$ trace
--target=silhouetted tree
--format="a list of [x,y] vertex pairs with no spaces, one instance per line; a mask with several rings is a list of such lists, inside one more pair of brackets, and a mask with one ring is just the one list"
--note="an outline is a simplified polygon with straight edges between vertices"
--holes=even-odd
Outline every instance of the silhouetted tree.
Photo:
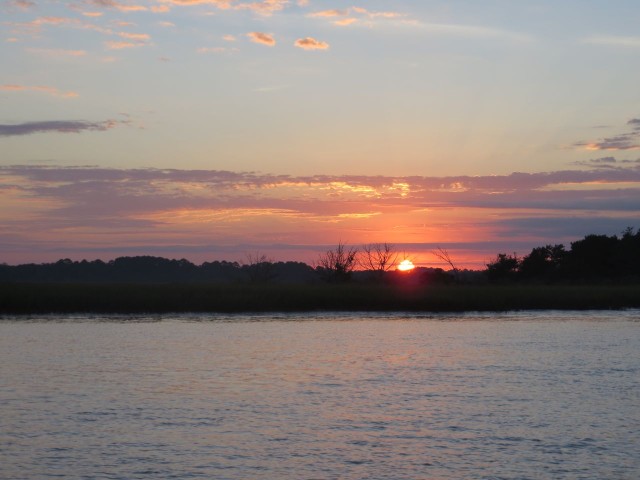
[[448,251],[438,246],[436,251],[432,252],[435,256],[446,263],[451,267],[451,271],[453,275],[453,277],[457,282],[459,279],[459,271],[452,259]]
[[246,272],[251,283],[266,283],[274,280],[277,274],[273,259],[259,252],[254,253],[249,253],[247,256],[247,261],[242,265],[242,269]]
[[617,246],[614,259],[614,264],[617,274],[627,277],[631,277],[640,278],[640,229],[634,234],[633,228],[629,227],[622,232]]
[[348,247],[340,241],[335,248],[327,251],[319,256],[316,263],[316,270],[325,280],[333,282],[345,282],[349,280],[356,265],[358,250],[356,247]]
[[420,275],[421,275],[420,282],[427,285],[432,284],[451,284],[456,280],[454,276],[445,271],[441,268],[429,268],[423,270]]
[[587,235],[583,239],[571,243],[571,250],[567,259],[567,268],[568,272],[573,278],[580,279],[603,279],[612,276],[615,269],[614,256],[618,240],[615,235],[610,237],[606,235]]
[[540,280],[544,279],[549,280],[558,278],[562,264],[566,257],[567,253],[561,243],[556,245],[547,245],[543,247],[539,247],[533,248],[530,254],[522,258],[519,267],[519,272],[520,276],[526,279],[536,279]]
[[487,274],[490,281],[495,281],[499,282],[514,279],[519,267],[519,260],[515,253],[511,255],[499,253],[494,261],[487,264]]
[[398,253],[394,251],[394,246],[390,244],[386,243],[378,243],[363,245],[359,255],[357,257],[358,264],[364,269],[374,272],[378,277],[382,277],[384,273],[392,269],[396,262],[398,255]]

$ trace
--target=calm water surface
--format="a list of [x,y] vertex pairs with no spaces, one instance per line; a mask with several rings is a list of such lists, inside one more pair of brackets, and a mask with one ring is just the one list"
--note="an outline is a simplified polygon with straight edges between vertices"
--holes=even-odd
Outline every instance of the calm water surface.
[[0,320],[0,479],[70,478],[113,479],[164,478],[274,479],[640,479],[640,311],[619,312],[559,312],[420,316],[359,314],[255,316],[52,317]]

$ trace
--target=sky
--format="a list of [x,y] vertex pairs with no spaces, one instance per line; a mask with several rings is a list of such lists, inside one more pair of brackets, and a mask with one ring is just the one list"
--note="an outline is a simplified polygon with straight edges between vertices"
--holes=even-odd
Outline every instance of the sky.
[[444,247],[460,267],[481,268],[499,252],[526,254],[535,246],[571,242],[591,233],[612,235],[640,224],[640,5],[637,0],[482,0],[364,0],[357,2],[321,0],[1,0],[0,15],[0,263],[50,262],[61,258],[106,260],[125,255],[156,255],[193,261],[242,260],[259,251],[272,259],[314,262],[319,253],[341,242],[352,246],[387,241],[420,266],[443,266],[432,251]]

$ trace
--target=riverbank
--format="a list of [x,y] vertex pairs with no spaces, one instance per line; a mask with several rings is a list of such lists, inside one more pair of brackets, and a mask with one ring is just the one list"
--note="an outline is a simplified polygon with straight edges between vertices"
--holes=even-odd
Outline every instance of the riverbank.
[[466,285],[432,286],[350,284],[340,285],[326,285],[176,284],[144,285],[134,284],[19,284],[0,284],[0,314],[69,313],[158,313],[181,312],[215,312],[234,313],[253,312],[356,311],[422,311],[445,312],[531,310],[547,309],[570,310],[640,308],[640,285]]

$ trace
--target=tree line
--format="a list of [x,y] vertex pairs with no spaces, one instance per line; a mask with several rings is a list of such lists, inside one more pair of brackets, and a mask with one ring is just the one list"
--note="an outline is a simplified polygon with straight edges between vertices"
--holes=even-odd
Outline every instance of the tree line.
[[640,281],[640,230],[634,232],[633,228],[628,228],[620,235],[587,235],[583,239],[572,242],[568,251],[563,244],[549,245],[533,248],[529,254],[522,257],[512,254],[501,253],[491,262],[487,263],[486,276],[489,281],[499,283],[519,281],[524,282],[591,282],[614,281]]
[[410,274],[394,271],[401,255],[392,244],[384,243],[369,244],[357,247],[340,243],[319,255],[312,265],[299,262],[279,262],[259,253],[249,254],[242,262],[214,261],[196,265],[185,259],[175,260],[152,256],[120,257],[110,261],[92,260],[73,261],[66,258],[53,263],[15,265],[0,264],[0,282],[65,283],[219,283],[237,282],[258,283],[343,283],[352,281],[369,282],[411,282],[424,284],[477,283],[507,283],[520,282],[541,283],[564,282],[640,282],[640,232],[628,227],[620,236],[590,235],[571,243],[568,250],[561,244],[536,247],[527,255],[520,257],[515,254],[500,253],[480,271],[461,270],[446,249],[439,248],[432,253],[450,267],[446,271],[441,268],[417,268]]

